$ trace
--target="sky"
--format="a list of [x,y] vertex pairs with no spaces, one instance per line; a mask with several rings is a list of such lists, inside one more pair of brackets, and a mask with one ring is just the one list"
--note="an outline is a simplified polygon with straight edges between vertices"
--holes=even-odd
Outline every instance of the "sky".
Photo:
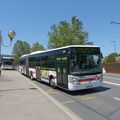
[[37,41],[41,44],[47,49],[48,43],[48,34],[51,30],[50,28],[53,24],[58,25],[60,21],[64,21],[65,20],[69,22],[71,21],[72,16],[76,16],[79,20],[83,22],[84,31],[90,32],[89,33],[89,35],[88,40],[94,42],[94,44],[101,47],[101,50],[103,54],[103,56],[106,56],[111,53],[114,53],[114,44],[116,48],[116,52],[120,54],[120,25],[118,24],[111,24],[110,22],[114,21],[115,22],[120,22],[120,0],[0,0],[0,30],[2,33],[3,39],[2,39],[4,44],[7,45],[10,43],[8,36],[8,31],[10,30],[14,30],[16,31],[16,35],[15,39],[13,39],[12,45],[9,47],[3,47],[2,45],[2,54],[12,54],[12,49],[14,45],[17,40],[23,40],[30,44],[31,45]]

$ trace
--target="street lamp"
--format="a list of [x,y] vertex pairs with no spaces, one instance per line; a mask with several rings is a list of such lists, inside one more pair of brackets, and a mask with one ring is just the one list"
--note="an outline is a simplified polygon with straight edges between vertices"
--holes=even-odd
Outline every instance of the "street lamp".
[[110,42],[114,43],[114,53],[116,53],[116,41],[112,41]]
[[109,23],[114,24],[119,24],[120,26],[120,23],[119,22],[115,22],[113,21]]
[[[110,42],[114,43],[114,53],[116,53],[116,41],[112,41]],[[120,22],[111,21],[110,24],[115,24],[120,25]]]
[[13,37],[14,39],[16,35],[15,31],[10,31],[8,32],[8,36],[10,39],[10,43],[7,45],[6,45],[3,43],[1,31],[0,32],[0,75],[1,77],[1,73],[2,67],[1,69],[2,61],[2,57],[1,50],[1,46],[8,47],[12,44]]

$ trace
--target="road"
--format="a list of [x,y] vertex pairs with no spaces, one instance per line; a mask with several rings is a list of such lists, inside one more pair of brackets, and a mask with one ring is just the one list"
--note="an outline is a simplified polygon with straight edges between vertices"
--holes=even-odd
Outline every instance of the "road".
[[[65,106],[73,112],[78,116],[84,120],[120,120],[120,74],[104,74],[104,82],[102,87],[100,87],[92,89],[77,91],[73,92],[69,92],[59,88],[55,89],[51,88],[48,84],[41,82],[36,81],[34,80],[32,81],[31,79],[27,78],[27,80],[35,84],[38,88],[40,87],[45,93],[49,94],[52,98],[56,100],[61,104]],[[15,80],[14,76],[13,74],[13,77]],[[24,86],[24,84],[21,85]],[[7,72],[9,72],[8,70]],[[12,75],[12,72],[11,73]],[[15,88],[15,85],[14,86]]]
[[69,109],[84,120],[120,120],[120,75],[116,74],[104,74],[104,82],[102,87],[94,88],[95,89],[84,90],[73,92],[71,93],[66,91],[59,88],[55,89],[52,89],[48,84],[37,82],[39,81],[33,81],[37,86],[41,88],[47,93],[62,104],[69,108]]

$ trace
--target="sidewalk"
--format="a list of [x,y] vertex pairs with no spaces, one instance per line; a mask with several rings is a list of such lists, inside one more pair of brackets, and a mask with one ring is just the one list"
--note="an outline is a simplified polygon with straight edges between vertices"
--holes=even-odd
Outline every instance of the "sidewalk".
[[79,120],[77,119],[81,120],[76,115],[63,106],[61,105],[55,100],[41,90],[41,88],[37,88],[29,79],[19,73],[19,72],[6,70],[2,71],[2,75],[0,79],[0,120]]

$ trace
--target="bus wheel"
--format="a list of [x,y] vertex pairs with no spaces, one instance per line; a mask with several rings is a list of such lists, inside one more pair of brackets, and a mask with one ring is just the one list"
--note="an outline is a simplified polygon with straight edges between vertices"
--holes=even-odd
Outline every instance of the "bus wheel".
[[41,78],[36,79],[40,82],[42,82]]
[[32,79],[30,80],[33,80],[33,76],[29,77]]
[[30,77],[32,81],[34,79],[32,74],[32,70],[31,72],[31,73]]
[[51,87],[55,89],[56,88],[55,84],[55,81],[52,77],[52,80],[51,78],[49,82]]

